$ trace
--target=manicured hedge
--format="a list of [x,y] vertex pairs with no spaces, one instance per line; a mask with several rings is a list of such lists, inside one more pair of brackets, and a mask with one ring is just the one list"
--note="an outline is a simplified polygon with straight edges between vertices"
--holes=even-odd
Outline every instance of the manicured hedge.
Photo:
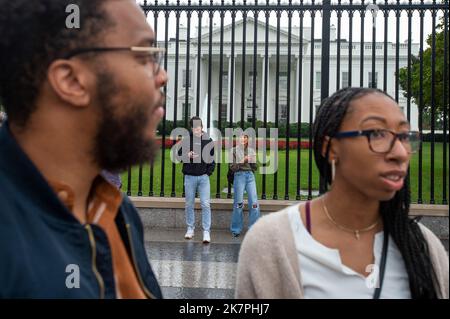
[[[164,132],[167,138],[172,131],[174,127],[174,122],[172,121],[166,120],[165,125],[165,130],[163,130],[163,122],[159,123],[158,128],[158,135],[163,135]],[[222,121],[221,126],[221,132],[224,137],[225,135],[225,128],[236,128],[241,127],[241,122],[232,123],[228,122],[224,123]],[[300,134],[301,138],[307,138],[309,135],[309,129],[310,127],[309,123],[300,123]],[[289,136],[293,138],[297,138],[299,127],[297,123],[291,123],[289,126]],[[269,128],[275,128],[275,123],[271,122],[267,122],[265,127],[264,122],[260,121],[256,121],[256,129],[266,127],[268,136],[269,136]],[[287,127],[286,123],[278,123],[278,138],[285,138],[287,134],[286,133]],[[176,127],[181,128],[189,128],[188,125],[186,126],[185,120],[178,120]],[[252,122],[244,122],[243,128],[246,129],[252,127]],[[218,121],[213,121],[213,127],[218,128]]]

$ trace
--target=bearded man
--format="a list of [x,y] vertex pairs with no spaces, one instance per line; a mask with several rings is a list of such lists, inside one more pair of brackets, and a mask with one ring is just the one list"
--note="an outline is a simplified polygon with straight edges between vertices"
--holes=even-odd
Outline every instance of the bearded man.
[[[0,298],[162,298],[161,291],[146,255],[143,239],[143,227],[135,207],[121,192],[102,177],[101,171],[119,172],[132,165],[152,161],[156,152],[155,131],[164,113],[164,97],[160,90],[167,83],[167,74],[160,66],[162,50],[155,47],[156,40],[143,12],[134,0],[32,0],[0,0],[0,101],[9,117],[0,130]],[[79,8],[80,29],[67,24],[69,6]]]

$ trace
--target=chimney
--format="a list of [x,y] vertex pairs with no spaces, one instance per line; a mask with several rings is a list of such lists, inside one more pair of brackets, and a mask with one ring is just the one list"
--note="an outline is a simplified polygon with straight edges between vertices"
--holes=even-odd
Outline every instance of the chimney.
[[332,24],[330,30],[330,41],[336,41],[336,28],[334,24]]
[[182,41],[186,41],[187,31],[187,29],[185,25],[181,22],[179,26],[179,36],[180,42]]

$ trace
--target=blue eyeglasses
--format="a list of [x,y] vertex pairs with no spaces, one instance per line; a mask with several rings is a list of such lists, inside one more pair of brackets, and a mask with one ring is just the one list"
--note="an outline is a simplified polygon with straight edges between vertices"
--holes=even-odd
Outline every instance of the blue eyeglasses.
[[397,139],[401,142],[403,146],[409,153],[413,153],[417,152],[420,148],[421,142],[421,137],[420,132],[414,131],[410,131],[402,133],[396,133],[392,131],[384,129],[374,129],[372,130],[350,131],[340,132],[336,133],[333,137],[338,139],[343,138],[348,138],[362,136],[366,136],[368,140],[369,147],[373,152],[381,154],[385,154],[389,153],[392,149]]

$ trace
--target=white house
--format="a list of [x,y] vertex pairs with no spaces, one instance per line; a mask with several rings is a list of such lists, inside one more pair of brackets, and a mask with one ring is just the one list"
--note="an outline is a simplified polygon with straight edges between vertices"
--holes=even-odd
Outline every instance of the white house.
[[[200,74],[197,74],[198,55],[198,45],[197,30],[191,30],[190,39],[189,72],[186,72],[186,27],[180,27],[178,65],[178,81],[177,92],[175,92],[175,63],[176,43],[175,39],[171,39],[168,44],[167,70],[170,78],[167,88],[167,120],[173,121],[175,104],[177,108],[177,120],[184,119],[186,99],[186,77],[189,73],[187,113],[189,117],[195,115],[198,102],[202,119],[206,119],[208,82],[211,81],[211,120],[218,120],[220,63],[220,28],[214,26],[212,37],[212,66],[211,79],[208,79],[209,47],[209,27],[202,29]],[[287,114],[287,80],[289,75],[291,80],[290,101],[290,122],[298,122],[298,112],[301,112],[301,122],[309,122],[310,106],[312,105],[314,115],[320,103],[321,69],[321,41],[317,39],[311,44],[311,28],[305,28],[303,32],[303,59],[299,61],[299,27],[292,28],[291,41],[291,68],[287,70],[288,50],[288,33],[285,27],[280,30],[279,105],[278,121],[285,121]],[[222,108],[221,119],[236,122],[241,120],[242,92],[242,80],[245,86],[244,101],[244,116],[246,120],[252,118],[253,86],[254,19],[246,18],[246,49],[245,60],[243,60],[242,47],[243,20],[235,22],[235,33],[234,64],[231,58],[231,24],[225,26],[223,39]],[[267,94],[267,121],[275,122],[276,86],[277,29],[273,25],[269,28],[267,93],[264,86],[265,58],[265,41],[266,23],[257,21],[257,32],[256,119],[264,120],[264,102]],[[395,95],[395,78],[396,44],[387,42],[387,91],[393,98]],[[336,90],[337,52],[336,31],[334,26],[331,31],[330,58],[330,95]],[[348,64],[349,42],[341,38],[340,65],[340,87],[348,86],[349,75]],[[377,42],[375,55],[376,59],[376,86],[383,89],[384,61],[384,42]],[[360,42],[352,42],[352,86],[360,86]],[[372,42],[366,42],[364,46],[364,59],[363,86],[370,87],[372,67]],[[406,66],[408,58],[407,44],[399,44],[399,68]],[[417,107],[411,100],[411,122],[413,130],[418,128],[418,114]],[[399,104],[406,113],[407,102],[400,88]],[[314,45],[314,57],[313,80],[310,76],[311,66],[311,45]],[[411,54],[418,55],[419,45],[412,43]],[[197,96],[198,77],[200,80],[200,95]],[[233,105],[233,118],[230,119],[230,104]],[[234,71],[233,89],[231,88],[232,67]],[[311,103],[310,89],[313,85],[313,95]],[[233,103],[229,99],[233,90]],[[299,80],[301,101],[299,105]],[[245,75],[241,74],[245,63]],[[300,65],[302,71],[299,75]],[[164,43],[158,45],[164,47]]]

